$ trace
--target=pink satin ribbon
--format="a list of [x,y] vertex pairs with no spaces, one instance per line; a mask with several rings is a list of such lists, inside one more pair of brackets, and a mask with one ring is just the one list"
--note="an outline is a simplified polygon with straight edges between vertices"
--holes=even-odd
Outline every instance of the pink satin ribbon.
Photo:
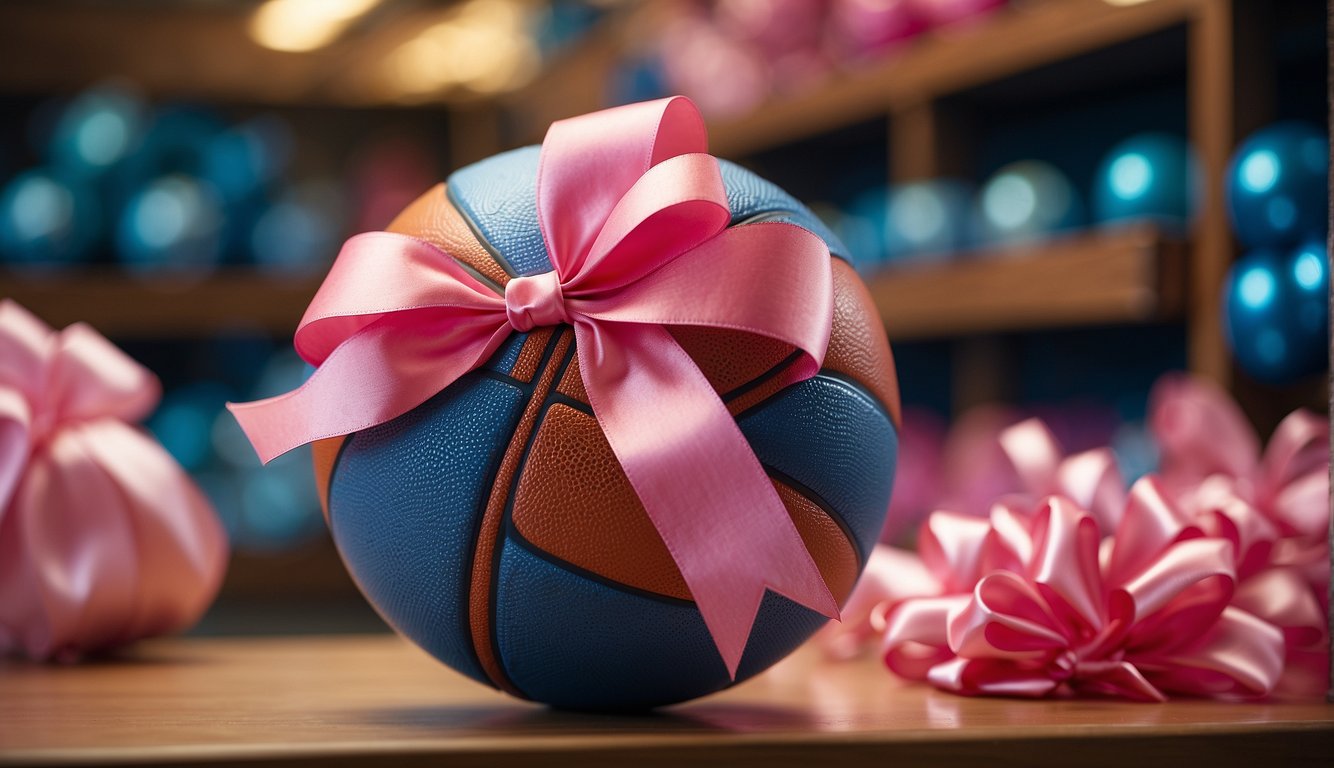
[[316,439],[356,432],[406,413],[485,361],[510,333],[544,325],[573,324],[583,377],[594,413],[627,476],[682,573],[730,674],[734,675],[766,587],[827,616],[837,616],[837,606],[768,477],[718,395],[665,326],[686,325],[733,329],[780,340],[803,352],[788,376],[795,382],[820,369],[832,322],[832,280],[827,245],[816,236],[795,226],[774,223],[729,227],[730,213],[716,160],[708,154],[703,120],[689,100],[679,97],[617,108],[554,123],[543,142],[536,190],[540,225],[554,272],[511,280],[501,298],[434,246],[408,236],[379,232],[350,238],[296,331],[296,350],[318,369],[300,389],[265,401],[229,406],[264,460]]
[[[885,663],[898,674],[960,694],[1038,697],[1070,692],[1161,702],[1170,693],[1198,696],[1245,697],[1265,695],[1276,686],[1284,666],[1284,636],[1280,629],[1232,602],[1237,581],[1231,541],[1190,533],[1157,541],[1150,517],[1132,511],[1152,509],[1163,502],[1150,480],[1133,487],[1128,510],[1113,540],[1112,567],[1100,563],[1101,537],[1094,517],[1067,499],[1049,496],[1032,515],[1006,509],[982,530],[950,534],[942,551],[962,575],[970,576],[979,560],[983,574],[967,592],[903,600],[887,612],[884,640]],[[1118,548],[1133,555],[1118,560]]]
[[1162,449],[1163,494],[1171,497],[1178,511],[1175,517],[1160,515],[1161,537],[1190,527],[1231,540],[1238,550],[1238,589],[1234,602],[1284,630],[1291,684],[1283,686],[1307,693],[1318,692],[1328,664],[1327,628],[1329,560],[1329,426],[1325,418],[1306,410],[1293,411],[1280,423],[1262,450],[1260,440],[1237,405],[1226,393],[1208,382],[1184,376],[1166,376],[1157,383],[1150,397],[1150,423]]
[[34,658],[66,658],[189,626],[204,611],[218,588],[226,562],[226,537],[206,500],[181,469],[155,441],[128,424],[151,411],[160,393],[154,377],[89,327],[78,323],[56,334],[16,303],[0,300],[0,653],[22,651]]

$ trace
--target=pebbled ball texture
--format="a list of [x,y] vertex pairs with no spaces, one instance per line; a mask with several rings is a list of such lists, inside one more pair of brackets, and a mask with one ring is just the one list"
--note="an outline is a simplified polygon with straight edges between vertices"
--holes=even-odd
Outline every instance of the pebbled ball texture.
[[[568,325],[516,334],[487,362],[411,412],[379,427],[315,444],[316,477],[336,544],[363,593],[391,625],[455,670],[518,696],[576,710],[644,709],[697,697],[728,686],[729,677],[679,572],[636,497],[589,408]],[[671,329],[721,395],[765,468],[837,600],[846,600],[875,541],[888,506],[897,450],[898,396],[894,365],[881,323],[865,288],[848,265],[841,245],[812,214],[780,189],[733,164],[720,161],[735,225],[760,220],[792,222],[824,237],[834,255],[835,317],[825,367],[810,380],[782,388],[777,375],[793,362],[791,347],[734,331],[688,328]],[[388,229],[420,237],[441,247],[501,292],[508,279],[551,269],[537,224],[535,189],[538,149],[530,146],[461,169],[408,207]],[[736,678],[747,679],[784,657],[818,629],[824,618],[773,593],[766,594]]]

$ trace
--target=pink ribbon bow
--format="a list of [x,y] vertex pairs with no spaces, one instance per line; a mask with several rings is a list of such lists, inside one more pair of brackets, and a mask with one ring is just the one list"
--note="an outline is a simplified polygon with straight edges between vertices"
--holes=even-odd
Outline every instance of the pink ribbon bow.
[[206,500],[171,457],[152,439],[125,423],[142,417],[156,404],[160,390],[153,376],[85,324],[75,324],[57,334],[11,300],[0,301],[0,653],[22,650],[34,658],[67,657],[186,627],[204,611],[219,585],[226,560],[226,537]]
[[941,689],[968,695],[1046,696],[1064,692],[1080,692],[1149,701],[1164,701],[1167,692],[1199,696],[1259,696],[1273,690],[1283,669],[1283,634],[1275,626],[1231,603],[1236,582],[1231,542],[1193,532],[1161,542],[1139,530],[1152,516],[1144,512],[1164,502],[1151,480],[1137,482],[1115,537],[1110,568],[1100,563],[1100,536],[1095,519],[1067,499],[1050,496],[1031,517],[1011,511],[995,518],[984,535],[949,536],[941,545],[966,578],[982,558],[982,576],[967,593],[903,600],[885,616],[885,662],[902,677],[928,680]]
[[808,378],[820,368],[832,325],[832,279],[826,243],[795,225],[760,223],[729,228],[730,212],[716,160],[708,154],[704,124],[693,104],[679,97],[616,108],[552,124],[542,145],[536,191],[540,228],[555,271],[511,280],[501,298],[435,247],[412,237],[378,231],[350,238],[296,331],[295,349],[318,369],[300,389],[268,400],[229,406],[264,461],[306,442],[379,425],[409,411],[488,359],[510,333],[560,323],[573,324],[582,375],[593,410],[616,456],[689,587],[730,674],[734,675],[766,587],[830,617],[838,608],[764,470],[717,393],[664,326],[687,325],[734,329],[780,340],[802,351],[789,380]]

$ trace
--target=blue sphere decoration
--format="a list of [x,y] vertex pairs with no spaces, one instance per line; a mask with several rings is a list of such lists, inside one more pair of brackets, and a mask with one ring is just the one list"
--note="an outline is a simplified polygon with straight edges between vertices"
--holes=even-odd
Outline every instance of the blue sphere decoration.
[[922,259],[931,256],[940,258],[967,246],[970,211],[973,190],[963,182],[946,178],[901,184],[894,188],[889,195],[885,230],[887,255],[890,260]]
[[889,190],[881,185],[866,190],[853,199],[846,212],[849,221],[843,225],[853,237],[853,242],[848,244],[860,270],[863,264],[870,268],[885,262],[888,258],[887,241]]
[[207,271],[215,267],[222,255],[224,211],[221,199],[212,185],[185,174],[171,174],[153,180],[134,195],[123,210],[116,234],[117,253],[121,261],[131,269],[143,272],[174,271]]
[[1197,202],[1198,170],[1192,153],[1184,139],[1170,134],[1146,133],[1133,136],[1116,145],[1103,159],[1096,176],[1092,199],[1094,217],[1100,224],[1134,220],[1150,220],[1176,230],[1184,229],[1193,213]]
[[1296,245],[1309,237],[1320,237],[1326,230],[1328,211],[1328,135],[1312,123],[1284,122],[1264,128],[1247,138],[1233,157],[1228,173],[1226,186],[1228,209],[1235,233],[1244,244],[1254,247],[1272,247]]
[[72,264],[87,259],[100,231],[100,208],[96,194],[80,181],[43,169],[26,171],[10,180],[0,192],[0,260],[25,267],[46,268]]
[[1324,371],[1328,364],[1328,308],[1329,268],[1327,252],[1322,241],[1312,240],[1285,254],[1275,249],[1260,249],[1246,255],[1235,263],[1225,283],[1225,330],[1228,342],[1239,365],[1257,379],[1279,385],[1301,376]]
[[49,148],[52,163],[73,175],[93,177],[103,174],[129,156],[138,146],[145,124],[145,107],[135,93],[119,86],[109,85],[91,89],[80,94],[64,109],[54,127]]
[[1072,184],[1060,170],[1048,163],[1033,159],[1009,164],[996,171],[983,186],[975,205],[976,227],[981,241],[1001,245],[1031,242],[1077,226],[1082,222],[1082,203]]

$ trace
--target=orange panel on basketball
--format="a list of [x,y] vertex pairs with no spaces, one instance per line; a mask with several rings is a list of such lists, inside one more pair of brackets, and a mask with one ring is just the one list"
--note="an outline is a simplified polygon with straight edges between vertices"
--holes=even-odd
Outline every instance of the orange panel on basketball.
[[826,369],[843,374],[867,388],[887,409],[896,427],[901,424],[899,391],[895,366],[883,324],[868,290],[850,265],[839,259],[833,259],[834,302],[833,330],[824,365]]
[[[593,416],[558,403],[550,407],[530,451],[514,500],[512,519],[520,534],[536,547],[578,567],[627,586],[680,599],[690,599],[690,593],[676,565],[645,512]],[[841,601],[850,593],[859,571],[858,555],[842,528],[823,510],[790,487],[774,483],[796,527],[835,597]]]
[[315,480],[318,496],[325,519],[327,524],[329,512],[327,495],[330,478],[339,452],[347,436],[338,436],[315,441],[311,445]]
[[387,227],[387,231],[412,235],[440,248],[460,262],[470,267],[499,285],[504,286],[510,278],[478,240],[460,213],[448,199],[445,186],[442,182],[418,198],[399,214]]
[[753,380],[776,366],[792,354],[794,348],[784,342],[761,336],[733,330],[690,326],[669,327],[669,332],[696,363],[709,381],[720,394],[725,394]]

